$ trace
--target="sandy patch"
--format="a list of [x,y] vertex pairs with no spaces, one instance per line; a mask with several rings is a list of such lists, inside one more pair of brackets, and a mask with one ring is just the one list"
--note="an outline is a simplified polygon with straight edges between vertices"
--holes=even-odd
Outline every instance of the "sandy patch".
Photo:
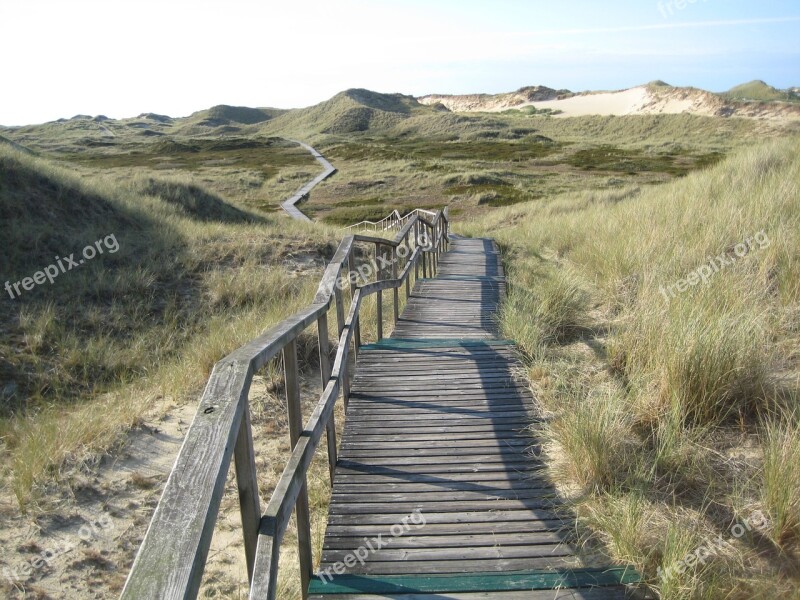
[[560,100],[555,100],[527,103],[539,109],[548,109],[562,111],[558,116],[565,117],[588,115],[626,115],[639,113],[651,97],[644,86],[618,92],[602,92],[575,96]]
[[[118,451],[70,473],[69,483],[52,490],[51,504],[55,506],[48,514],[35,517],[20,515],[12,498],[0,498],[0,597],[14,599],[47,599],[92,600],[118,597],[196,410],[197,401],[178,405],[160,403],[145,417],[143,425],[129,433]],[[263,511],[290,454],[284,394],[281,382],[265,372],[254,377],[249,397],[253,424],[254,443]],[[199,597],[204,598],[247,598],[248,585],[234,470],[231,466]],[[317,557],[324,530],[329,484],[327,480],[327,456],[324,440],[310,469],[309,482],[312,504],[321,507],[314,512],[313,532]],[[320,390],[318,371],[310,370],[301,374],[301,392],[304,419],[308,417],[318,401]],[[290,580],[296,579],[296,550],[295,531],[291,526],[285,541],[286,564],[282,568],[282,575]],[[341,401],[336,405],[337,424],[344,423]],[[284,592],[285,597],[294,597],[293,590]]]

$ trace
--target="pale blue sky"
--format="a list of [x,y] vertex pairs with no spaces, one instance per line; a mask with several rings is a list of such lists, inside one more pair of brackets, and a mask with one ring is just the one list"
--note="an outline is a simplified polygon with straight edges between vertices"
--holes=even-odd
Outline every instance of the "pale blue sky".
[[0,98],[0,124],[11,125],[46,121],[79,113],[125,117],[148,111],[180,116],[220,103],[255,106],[299,107],[313,104],[351,86],[407,94],[498,92],[539,84],[574,90],[626,88],[655,79],[718,91],[755,78],[779,87],[800,86],[800,1],[755,2],[751,0],[643,0],[597,1],[581,0],[421,1],[311,0],[274,2],[241,0],[113,0],[2,0],[0,11],[3,88]]

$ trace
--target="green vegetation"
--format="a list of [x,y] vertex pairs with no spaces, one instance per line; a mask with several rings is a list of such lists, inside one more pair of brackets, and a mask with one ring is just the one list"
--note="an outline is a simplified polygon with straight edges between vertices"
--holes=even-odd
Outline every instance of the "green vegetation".
[[720,152],[713,152],[697,155],[674,153],[652,154],[634,151],[607,145],[580,150],[571,155],[567,160],[568,164],[586,170],[596,170],[609,171],[631,175],[641,172],[665,173],[676,176],[681,176],[693,169],[700,168],[713,164],[723,157]]
[[[134,178],[125,187],[101,178],[88,185],[54,164],[0,148],[0,234],[8,246],[0,259],[0,271],[12,284],[74,252],[78,258],[84,247],[113,234],[120,250],[106,254],[12,299],[4,291],[0,351],[3,380],[0,429],[7,480],[23,510],[42,501],[41,487],[63,467],[86,454],[107,448],[158,396],[180,400],[195,395],[218,359],[307,301],[318,284],[316,274],[333,251],[337,234],[322,227],[271,219],[234,206],[196,184],[167,179]],[[309,256],[316,268],[294,275],[291,256]]]
[[233,169],[246,169],[260,174],[264,180],[274,177],[283,166],[313,166],[313,158],[303,148],[280,138],[254,138],[228,137],[221,139],[193,138],[185,139],[164,139],[129,152],[80,153],[62,154],[59,158],[97,169],[142,167],[154,170],[169,170],[196,171],[206,167],[225,167]]
[[[527,356],[530,382],[549,417],[541,429],[553,478],[569,496],[585,528],[588,543],[600,543],[619,561],[635,564],[664,598],[787,597],[800,585],[800,503],[800,462],[798,448],[800,413],[800,331],[797,326],[800,299],[800,194],[795,182],[800,180],[800,141],[794,138],[740,150],[715,166],[662,186],[572,193],[498,210],[457,226],[459,233],[496,236],[504,248],[511,288],[501,319],[505,334],[516,339]],[[728,261],[707,280],[674,295],[664,290],[720,255]],[[728,542],[689,568],[679,562],[719,537]],[[763,513],[767,524],[734,536],[734,525],[759,521]]]
[[519,114],[532,116],[533,115],[541,115],[545,116],[562,114],[561,110],[549,108],[537,108],[531,104],[517,109],[508,109],[502,112],[505,114]]
[[800,102],[800,97],[790,92],[779,90],[760,80],[756,80],[733,87],[727,92],[720,94],[723,97],[729,100],[771,102],[775,101],[790,102]]

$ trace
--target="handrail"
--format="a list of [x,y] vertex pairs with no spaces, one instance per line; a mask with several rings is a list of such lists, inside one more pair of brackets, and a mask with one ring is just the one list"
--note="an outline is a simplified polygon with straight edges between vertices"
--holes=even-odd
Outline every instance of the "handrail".
[[[306,474],[324,430],[327,435],[331,480],[336,462],[336,444],[333,408],[340,394],[347,408],[349,397],[349,347],[357,358],[361,344],[360,309],[365,298],[376,295],[378,339],[382,337],[383,290],[393,290],[394,322],[398,320],[399,290],[405,284],[406,298],[410,293],[411,273],[425,277],[435,274],[440,253],[448,248],[449,220],[446,208],[427,220],[417,212],[392,239],[355,235],[344,237],[323,275],[312,303],[220,360],[213,369],[149,527],[135,559],[121,596],[124,600],[196,598],[199,589],[232,456],[235,466],[246,558],[252,598],[275,599],[279,548],[293,509],[296,513],[302,589],[305,598],[312,569]],[[254,374],[280,353],[283,359],[292,454],[263,514],[260,507],[248,398]],[[316,322],[318,331],[322,393],[309,421],[303,426],[300,405],[296,341],[300,334]],[[359,286],[356,244],[367,244],[374,249],[375,280]],[[329,363],[328,313],[334,305],[337,321],[338,345],[333,365]],[[345,316],[344,291],[349,292],[350,304]]]
[[435,217],[437,213],[433,211],[418,208],[411,211],[402,217],[397,209],[393,210],[390,214],[379,221],[373,221],[365,220],[355,224],[344,227],[347,230],[359,228],[360,229],[370,229],[374,231],[383,231],[395,228],[402,225],[416,215],[423,213],[431,217]]

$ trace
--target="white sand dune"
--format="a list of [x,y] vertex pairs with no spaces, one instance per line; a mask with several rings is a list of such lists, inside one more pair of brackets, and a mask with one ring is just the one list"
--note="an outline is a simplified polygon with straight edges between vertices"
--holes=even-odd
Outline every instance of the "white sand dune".
[[555,111],[562,111],[556,116],[567,117],[589,115],[600,115],[604,116],[613,115],[648,114],[652,113],[667,114],[675,114],[689,111],[698,112],[697,102],[689,98],[671,98],[654,96],[646,87],[642,86],[616,92],[600,92],[578,95],[565,99],[525,103],[538,109],[551,109]]
[[[800,104],[780,103],[731,103],[715,94],[696,88],[645,85],[619,91],[572,93],[565,90],[558,91],[543,87],[525,88],[517,92],[491,95],[487,94],[460,95],[429,95],[418,99],[423,104],[441,103],[454,112],[500,112],[511,109],[520,109],[528,106],[556,111],[556,117],[569,117],[593,115],[610,116],[653,114],[675,114],[686,113],[708,116],[733,116],[763,119],[800,119]],[[529,91],[535,91],[538,99]]]
[[617,92],[601,92],[574,96],[566,99],[527,103],[517,108],[529,105],[541,109],[548,109],[561,111],[560,116],[603,115],[625,115],[639,112],[644,105],[649,99],[649,95],[644,87],[639,87]]

